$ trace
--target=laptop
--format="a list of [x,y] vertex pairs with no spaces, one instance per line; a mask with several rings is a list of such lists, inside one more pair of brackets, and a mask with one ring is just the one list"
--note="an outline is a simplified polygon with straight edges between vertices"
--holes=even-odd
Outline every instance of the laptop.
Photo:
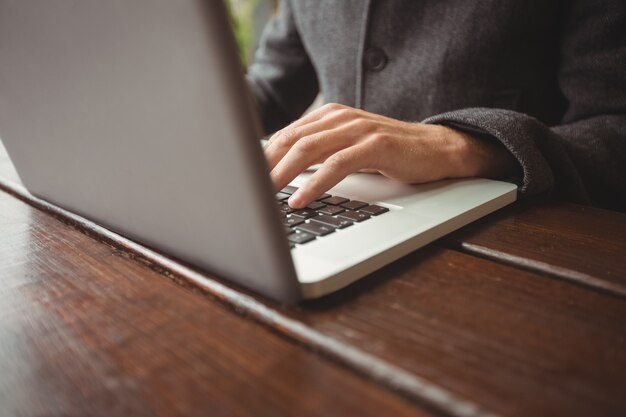
[[428,243],[516,200],[517,188],[514,184],[477,178],[416,185],[402,184],[374,174],[352,174],[305,210],[293,211],[284,201],[311,173],[304,173],[278,194],[272,187],[260,140],[261,134],[224,4],[215,0],[66,0],[60,1],[0,0],[0,136],[26,188],[33,194],[190,265],[285,303],[332,293]]

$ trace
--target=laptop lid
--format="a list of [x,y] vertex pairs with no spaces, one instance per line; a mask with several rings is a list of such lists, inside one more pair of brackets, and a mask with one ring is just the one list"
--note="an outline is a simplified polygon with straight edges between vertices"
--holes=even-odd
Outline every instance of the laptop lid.
[[0,0],[0,135],[24,184],[32,193],[148,245],[277,299],[291,302],[301,295],[273,197],[273,193],[259,141],[259,135],[224,4],[214,0],[66,0],[62,1]]

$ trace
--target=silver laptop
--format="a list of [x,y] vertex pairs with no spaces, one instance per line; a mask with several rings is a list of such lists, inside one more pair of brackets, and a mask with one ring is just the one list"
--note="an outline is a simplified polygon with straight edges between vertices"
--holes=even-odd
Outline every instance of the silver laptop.
[[[415,186],[400,184],[378,175],[358,174],[349,176],[305,212],[294,212],[283,202],[293,188],[277,194],[271,184],[259,139],[260,134],[223,2],[214,0],[0,0],[0,135],[25,186],[33,194],[185,262],[283,302],[322,296],[341,288],[408,253],[515,200],[516,185],[483,179],[453,180]],[[305,172],[290,186],[297,187],[308,176]]]

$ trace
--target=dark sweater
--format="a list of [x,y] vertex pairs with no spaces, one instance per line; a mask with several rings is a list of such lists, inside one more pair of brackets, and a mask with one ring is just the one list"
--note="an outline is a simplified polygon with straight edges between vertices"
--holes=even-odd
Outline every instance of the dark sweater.
[[626,211],[626,1],[487,0],[483,1],[447,0],[283,0],[277,17],[266,28],[255,62],[248,71],[248,79],[258,103],[265,130],[270,133],[298,118],[321,90],[326,102],[337,102],[403,120],[447,125],[499,140],[519,161],[523,175],[519,180],[523,196],[551,191],[557,198]]

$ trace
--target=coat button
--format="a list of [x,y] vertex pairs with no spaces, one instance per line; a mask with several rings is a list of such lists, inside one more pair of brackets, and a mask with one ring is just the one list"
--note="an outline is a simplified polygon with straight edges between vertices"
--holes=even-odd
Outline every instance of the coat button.
[[388,58],[385,53],[381,49],[374,47],[367,49],[364,54],[364,63],[366,68],[372,71],[380,71],[385,68],[388,61]]

